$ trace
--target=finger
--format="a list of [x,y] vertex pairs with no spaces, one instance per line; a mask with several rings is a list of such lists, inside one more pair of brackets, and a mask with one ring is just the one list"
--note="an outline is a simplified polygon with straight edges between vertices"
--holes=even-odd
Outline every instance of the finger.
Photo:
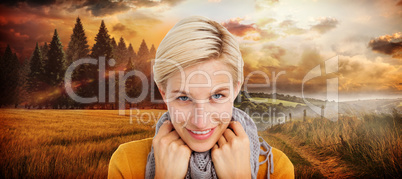
[[171,130],[172,132],[173,126],[169,120],[166,120],[162,125],[159,130],[157,136],[163,136],[167,135]]
[[229,126],[233,131],[236,136],[243,137],[247,134],[246,133],[243,127],[239,122],[235,121],[234,121],[230,123]]
[[224,136],[228,142],[234,139],[236,136],[232,130],[230,129],[226,129],[224,133]]
[[220,147],[221,147],[228,142],[226,140],[224,137],[225,136],[221,136],[218,141],[219,148]]
[[163,140],[171,141],[169,143],[174,141],[180,138],[180,137],[177,132],[178,131],[172,131],[163,137],[161,138],[167,138]]
[[219,148],[217,144],[215,144],[212,149],[212,151],[213,151]]
[[178,139],[177,139],[174,141],[173,142],[180,146],[181,145],[185,145],[184,141],[180,138]]

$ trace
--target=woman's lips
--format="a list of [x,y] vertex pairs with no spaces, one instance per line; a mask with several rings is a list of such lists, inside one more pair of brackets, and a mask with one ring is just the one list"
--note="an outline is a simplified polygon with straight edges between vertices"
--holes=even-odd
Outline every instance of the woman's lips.
[[187,130],[193,138],[197,139],[198,140],[203,140],[207,139],[211,136],[212,136],[213,133],[216,127],[206,130],[201,131],[197,130],[196,131],[187,129]]

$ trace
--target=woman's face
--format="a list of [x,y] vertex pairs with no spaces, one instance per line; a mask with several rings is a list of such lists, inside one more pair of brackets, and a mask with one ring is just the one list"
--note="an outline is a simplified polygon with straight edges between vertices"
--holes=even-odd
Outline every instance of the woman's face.
[[166,91],[160,91],[164,100],[167,105],[174,128],[180,136],[183,141],[194,151],[199,152],[210,150],[222,135],[231,120],[232,114],[233,103],[239,91],[239,80],[235,88],[233,85],[233,79],[227,66],[222,62],[215,60],[209,60],[199,64],[177,71],[172,77],[167,80],[166,87]]

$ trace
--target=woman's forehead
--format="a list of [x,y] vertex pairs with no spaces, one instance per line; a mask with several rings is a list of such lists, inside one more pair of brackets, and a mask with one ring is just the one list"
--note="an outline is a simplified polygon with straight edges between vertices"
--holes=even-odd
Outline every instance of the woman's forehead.
[[206,62],[195,65],[184,69],[185,70],[175,72],[173,76],[167,80],[167,91],[171,90],[172,91],[185,87],[198,88],[213,88],[225,86],[229,88],[233,83],[232,75],[231,75],[228,67],[223,63],[219,61],[215,60],[211,60]]
[[232,76],[229,69],[226,64],[225,64],[220,61],[215,60],[212,60],[192,66],[188,67],[183,70],[179,70],[174,73],[170,79],[167,80],[168,84],[171,83],[188,83],[192,84],[197,83],[203,84],[216,83],[225,83],[233,81]]

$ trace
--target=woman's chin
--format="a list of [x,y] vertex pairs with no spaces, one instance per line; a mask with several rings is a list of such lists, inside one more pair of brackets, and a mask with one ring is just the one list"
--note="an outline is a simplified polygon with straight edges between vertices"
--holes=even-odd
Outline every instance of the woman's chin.
[[189,147],[192,151],[199,152],[205,152],[211,149],[212,149],[213,145],[207,144],[191,144],[193,145],[189,145]]

